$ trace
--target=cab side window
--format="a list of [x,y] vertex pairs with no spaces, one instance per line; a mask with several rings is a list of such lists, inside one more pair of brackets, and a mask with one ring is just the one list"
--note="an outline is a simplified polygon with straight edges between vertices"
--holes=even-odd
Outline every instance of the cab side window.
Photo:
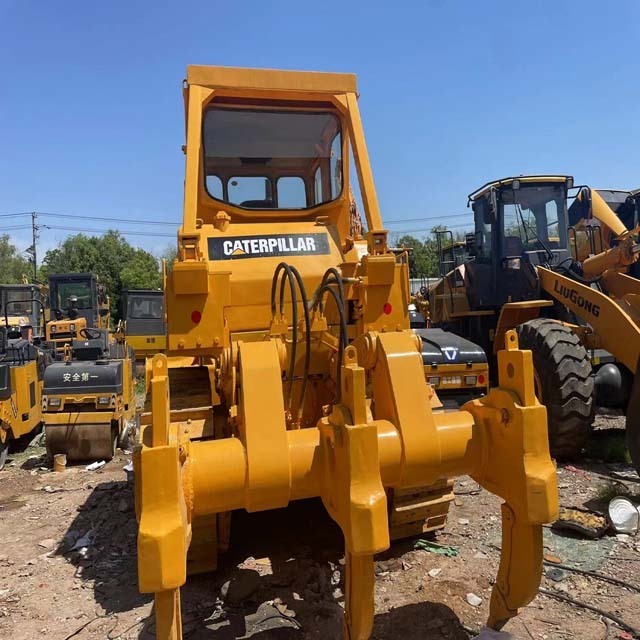
[[477,253],[477,260],[490,261],[492,252],[493,230],[492,217],[489,211],[487,199],[483,198],[473,202],[472,207],[474,212]]

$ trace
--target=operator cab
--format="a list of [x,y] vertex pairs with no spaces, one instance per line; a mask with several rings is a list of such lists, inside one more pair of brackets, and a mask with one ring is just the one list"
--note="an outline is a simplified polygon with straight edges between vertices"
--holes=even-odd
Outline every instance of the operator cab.
[[75,274],[58,274],[49,276],[50,304],[52,317],[46,327],[46,339],[54,348],[55,353],[60,356],[66,343],[70,345],[83,329],[92,327],[109,329],[109,299],[103,286],[99,284],[97,276],[91,273],[77,273]]
[[567,191],[574,186],[571,176],[523,176],[504,179],[488,183],[470,195],[469,200],[474,213],[475,230],[474,259],[465,264],[468,281],[469,303],[471,309],[500,307],[507,302],[515,302],[538,298],[537,281],[534,266],[547,264],[555,267],[570,257],[567,224]]
[[49,277],[50,295],[50,306],[56,320],[68,319],[74,320],[80,317],[85,318],[88,326],[99,326],[99,318],[104,317],[105,313],[106,295],[103,287],[98,284],[97,275],[89,273],[80,273],[76,274],[57,274]]
[[7,284],[0,286],[0,324],[8,327],[10,333],[20,337],[24,327],[30,327],[33,338],[39,338],[44,335],[45,323],[45,306],[46,300],[41,285],[33,284]]
[[128,344],[132,347],[138,360],[142,360],[164,350],[166,346],[166,328],[164,304],[164,294],[163,290],[141,289],[123,290],[122,299],[122,317],[124,321],[124,330]]
[[206,190],[211,198],[244,210],[305,210],[334,200],[342,192],[342,140],[340,119],[330,105],[325,109],[302,110],[284,102],[275,106],[230,104],[225,100],[214,100],[203,116],[203,142],[205,158]]

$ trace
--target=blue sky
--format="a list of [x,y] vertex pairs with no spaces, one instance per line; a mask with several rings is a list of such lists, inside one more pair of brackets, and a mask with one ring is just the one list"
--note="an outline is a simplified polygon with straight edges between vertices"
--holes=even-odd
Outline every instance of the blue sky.
[[[419,2],[181,2],[0,0],[0,213],[39,211],[175,222],[181,219],[184,133],[181,82],[188,63],[356,72],[359,79],[360,103],[383,216],[389,228],[421,234],[439,220],[393,225],[394,220],[465,214],[466,194],[491,178],[522,173],[558,172],[574,174],[578,183],[632,189],[640,186],[640,37],[640,3],[634,0],[606,3],[592,1],[469,1],[435,0]],[[93,227],[173,233],[174,227],[146,227],[95,222]],[[173,240],[133,235],[129,241],[159,251]],[[43,229],[41,251],[56,244],[68,232]],[[40,218],[43,223],[88,228],[83,221]],[[27,247],[29,231],[10,232],[21,248]],[[1,218],[5,227],[29,222],[26,218]],[[463,224],[466,218],[451,218],[450,224]]]

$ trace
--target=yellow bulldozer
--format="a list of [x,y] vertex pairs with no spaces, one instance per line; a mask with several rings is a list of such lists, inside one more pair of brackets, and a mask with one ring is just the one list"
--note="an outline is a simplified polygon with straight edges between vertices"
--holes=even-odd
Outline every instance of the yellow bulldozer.
[[[215,568],[217,551],[229,543],[229,513],[240,508],[252,512],[284,507],[294,500],[318,497],[344,532],[346,583],[344,637],[359,640],[370,638],[374,609],[374,554],[390,547],[389,492],[424,487],[466,473],[504,499],[502,557],[492,597],[489,624],[498,629],[536,596],[542,569],[542,524],[553,520],[557,511],[556,473],[548,451],[545,408],[535,398],[531,352],[520,350],[515,332],[506,333],[500,353],[498,383],[485,397],[468,402],[460,411],[433,412],[434,390],[425,380],[419,337],[410,332],[407,258],[390,251],[377,200],[358,106],[356,76],[344,74],[189,66],[184,87],[186,122],[186,173],[183,223],[178,233],[178,257],[166,277],[167,355],[157,354],[148,364],[149,416],[135,454],[139,590],[155,594],[156,637],[167,640],[182,638],[179,590],[189,573]],[[350,235],[349,188],[352,183],[350,152],[359,183],[367,229],[362,239]]]
[[[627,412],[627,441],[636,468],[640,468],[640,381],[638,377],[640,350],[640,282],[625,272],[637,261],[640,250],[633,231],[626,230],[596,189],[581,188],[577,199],[589,207],[593,217],[615,231],[614,240],[609,246],[594,251],[593,234],[580,225],[568,225],[567,196],[574,183],[572,176],[519,176],[489,182],[468,196],[474,213],[475,235],[470,258],[447,273],[430,296],[430,314],[434,324],[451,330],[478,343],[490,353],[498,353],[507,330],[516,329],[522,346],[532,350],[535,370],[536,392],[548,411],[551,453],[560,459],[578,456],[591,430],[596,389],[601,388],[601,395],[616,399]],[[616,373],[616,365],[590,356],[596,349],[610,354],[631,373],[629,385]]]

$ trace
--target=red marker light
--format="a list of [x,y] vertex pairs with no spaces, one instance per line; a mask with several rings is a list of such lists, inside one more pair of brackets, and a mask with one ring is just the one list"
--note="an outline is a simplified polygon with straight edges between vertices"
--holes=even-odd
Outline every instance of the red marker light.
[[386,302],[383,307],[383,311],[385,315],[389,315],[391,314],[393,309],[391,304],[388,302]]
[[478,377],[478,383],[480,384],[484,384],[485,380],[485,379],[484,375],[480,374]]
[[191,314],[191,320],[194,324],[198,324],[201,320],[201,312],[197,310],[193,310]]

